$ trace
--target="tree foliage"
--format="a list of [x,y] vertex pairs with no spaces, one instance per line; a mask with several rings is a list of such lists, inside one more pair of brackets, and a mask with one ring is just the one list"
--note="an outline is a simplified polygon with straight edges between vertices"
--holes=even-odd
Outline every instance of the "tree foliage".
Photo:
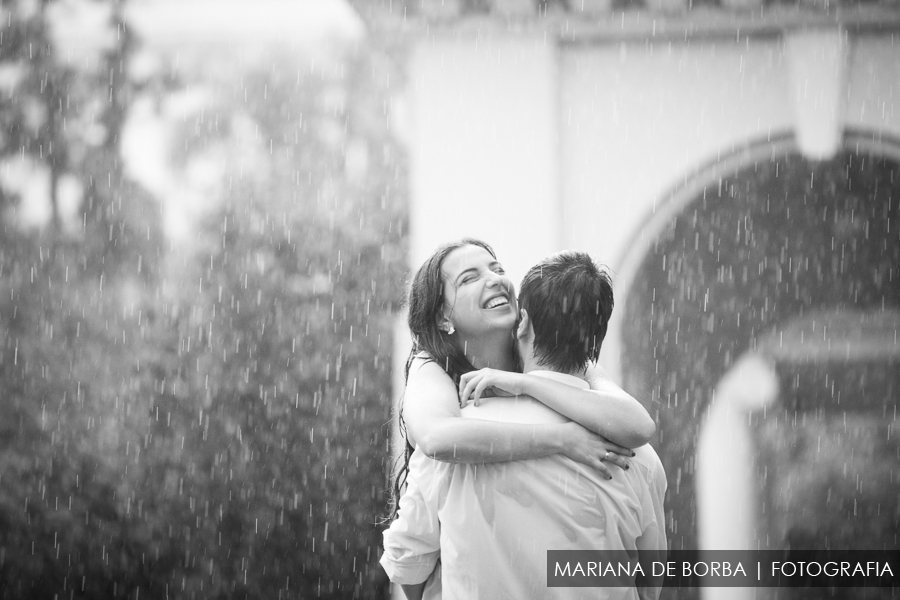
[[[130,103],[143,92],[126,71],[135,43],[121,21],[119,2],[111,2],[109,27],[124,32],[92,70],[69,67],[55,54],[47,28],[48,4],[5,4],[0,70],[13,64],[17,74],[12,92],[0,98],[0,117],[4,125],[0,161],[27,155],[50,182],[53,219],[41,227],[22,223],[25,194],[7,187],[0,198],[0,379],[5,392],[0,411],[0,597],[381,598],[387,584],[377,565],[386,471],[392,322],[401,292],[405,220],[404,158],[385,113],[393,64],[383,53],[349,52],[333,76],[306,69],[298,58],[278,54],[234,79],[201,81],[213,100],[183,122],[170,153],[179,166],[212,157],[222,170],[189,247],[165,243],[160,204],[126,175],[118,146]],[[65,220],[58,203],[64,177],[77,181],[81,194],[75,219]]]

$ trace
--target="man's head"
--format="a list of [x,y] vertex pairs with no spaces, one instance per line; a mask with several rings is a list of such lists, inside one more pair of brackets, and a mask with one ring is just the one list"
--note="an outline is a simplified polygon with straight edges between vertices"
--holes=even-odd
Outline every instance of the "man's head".
[[588,254],[575,251],[564,251],[546,258],[530,269],[522,280],[519,296],[520,320],[516,332],[523,358],[527,361],[528,346],[533,344],[533,355],[538,365],[557,371],[570,373],[583,370],[590,361],[596,361],[606,332],[613,307],[613,292],[610,276],[598,267]]

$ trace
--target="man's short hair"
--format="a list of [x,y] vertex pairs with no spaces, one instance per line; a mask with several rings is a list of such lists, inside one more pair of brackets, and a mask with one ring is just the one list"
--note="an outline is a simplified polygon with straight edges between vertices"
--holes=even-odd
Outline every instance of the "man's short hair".
[[542,260],[527,272],[520,285],[519,306],[528,312],[534,331],[534,351],[539,364],[561,372],[571,372],[584,369],[590,361],[597,361],[614,304],[612,284],[609,274],[595,263],[587,253],[575,251],[563,251]]

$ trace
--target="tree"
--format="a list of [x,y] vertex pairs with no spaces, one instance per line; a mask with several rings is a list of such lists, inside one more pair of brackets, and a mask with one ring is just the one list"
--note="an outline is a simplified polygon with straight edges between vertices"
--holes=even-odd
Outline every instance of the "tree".
[[[205,597],[380,597],[387,581],[376,565],[381,534],[375,523],[384,509],[391,330],[399,300],[405,249],[405,162],[385,112],[395,65],[381,53],[352,52],[325,75],[290,56],[272,57],[268,64],[244,74],[241,84],[207,80],[215,102],[182,129],[171,154],[183,166],[211,152],[224,169],[209,211],[200,219],[197,245],[171,254],[163,242],[159,204],[125,174],[119,144],[129,104],[142,92],[126,71],[135,43],[122,20],[120,2],[97,2],[92,5],[109,10],[108,27],[120,33],[92,69],[74,68],[55,53],[48,22],[54,2],[11,4],[0,48],[0,72],[16,72],[11,94],[1,96],[0,117],[6,126],[0,160],[28,158],[32,176],[49,180],[51,219],[41,226],[20,217],[30,203],[25,190],[7,186],[0,200],[0,332],[0,380],[6,393],[0,408],[0,597],[165,597],[172,593]],[[71,183],[79,191],[76,211],[64,208]]]
[[[184,388],[202,400],[200,410],[185,411],[183,399],[167,398],[167,407],[182,425],[193,421],[186,443],[197,462],[191,490],[199,496],[216,499],[209,518],[190,534],[210,566],[206,584],[226,597],[281,595],[288,597],[379,597],[386,582],[376,563],[381,536],[376,524],[385,507],[384,478],[390,404],[390,355],[393,318],[400,299],[404,249],[405,173],[399,144],[391,136],[381,111],[386,90],[372,84],[373,59],[362,52],[347,59],[344,80],[307,72],[292,57],[274,57],[269,66],[244,74],[241,85],[229,92],[221,89],[211,97],[233,99],[202,110],[218,123],[177,146],[227,156],[225,173],[244,173],[224,188],[221,203],[204,222],[190,293],[178,320],[185,364],[198,366],[183,372]],[[380,156],[375,168],[347,164],[352,153]],[[251,143],[237,131],[252,122],[255,133]]]

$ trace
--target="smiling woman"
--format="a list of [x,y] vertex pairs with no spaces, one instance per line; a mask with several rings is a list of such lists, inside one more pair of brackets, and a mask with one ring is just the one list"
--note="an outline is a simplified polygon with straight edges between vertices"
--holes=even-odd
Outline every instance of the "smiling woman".
[[[578,461],[606,470],[597,458],[610,449],[606,439],[631,447],[645,443],[652,434],[652,421],[639,403],[619,388],[600,395],[605,401],[623,403],[626,408],[607,419],[592,432],[606,437],[600,440],[581,427],[566,433],[553,426],[545,429],[473,420],[461,421],[457,387],[463,374],[483,368],[517,371],[519,367],[512,334],[518,315],[514,288],[492,248],[483,241],[468,238],[441,246],[416,272],[408,293],[408,323],[414,342],[407,365],[407,386],[398,417],[404,436],[408,428],[406,462],[416,445],[431,457],[453,462],[493,462],[545,456],[563,452]],[[573,390],[570,386],[550,384],[533,393],[538,400],[554,405],[559,398],[573,398],[605,410],[594,391]],[[404,465],[397,477],[397,493],[407,471]]]
[[[519,370],[513,335],[518,315],[514,287],[490,246],[478,240],[466,239],[440,247],[416,273],[409,291],[409,326],[415,342],[407,366],[407,385],[399,413],[400,431],[405,435],[406,451],[395,482],[394,522],[385,534],[385,553],[381,562],[394,583],[416,586],[412,596],[421,593],[424,584],[432,591],[436,578],[431,576],[436,559],[433,533],[441,528],[432,519],[440,508],[422,499],[421,489],[435,489],[437,467],[429,467],[428,457],[448,463],[491,463],[541,458],[559,454],[589,467],[587,471],[611,479],[607,463],[625,466],[616,455],[634,456],[629,448],[645,444],[653,432],[653,422],[642,406],[617,386],[606,386],[603,392],[575,386],[531,374],[509,373]],[[495,391],[531,396],[558,412],[555,420],[504,422],[462,416],[458,386],[468,391],[470,374],[493,379]],[[464,503],[455,510],[466,511]]]
[[457,330],[459,338],[465,340],[464,352],[470,363],[510,370],[514,368],[513,355],[505,349],[512,347],[509,334],[516,321],[516,304],[514,287],[497,258],[484,247],[477,245],[463,245],[449,252],[443,263],[442,273],[446,283],[444,290],[444,304],[439,325],[440,329],[451,335]]

